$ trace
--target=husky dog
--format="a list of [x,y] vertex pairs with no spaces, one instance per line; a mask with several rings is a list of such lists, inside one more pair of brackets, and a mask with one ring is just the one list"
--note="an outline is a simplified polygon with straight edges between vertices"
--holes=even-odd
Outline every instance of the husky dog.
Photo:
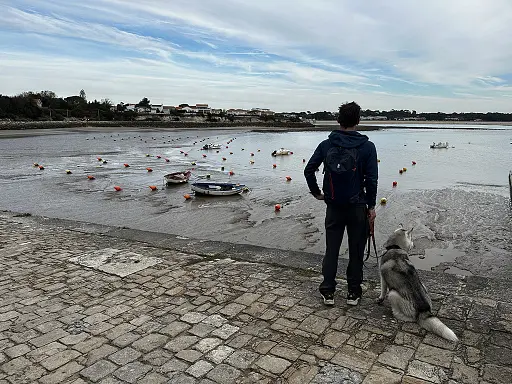
[[413,229],[407,230],[399,228],[390,236],[384,245],[386,250],[380,259],[379,268],[381,287],[381,293],[377,301],[380,305],[387,295],[395,318],[404,321],[416,321],[421,327],[446,339],[454,342],[459,340],[454,332],[450,329],[431,313],[432,303],[425,286],[421,282],[415,267],[409,262],[408,253],[413,247],[412,234]]

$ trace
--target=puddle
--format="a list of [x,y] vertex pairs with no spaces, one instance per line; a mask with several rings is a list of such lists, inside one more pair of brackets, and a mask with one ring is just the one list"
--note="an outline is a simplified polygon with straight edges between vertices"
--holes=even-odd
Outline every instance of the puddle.
[[447,269],[443,271],[446,273],[467,276],[473,276],[473,275],[470,271],[458,268],[454,266],[452,266]]
[[[410,255],[409,258],[415,267],[419,269],[428,270],[432,270],[432,268],[437,266],[442,263],[451,262],[455,262],[456,258],[460,257],[465,255],[465,253],[454,248],[453,244],[450,243],[448,248],[431,248],[425,249],[425,256],[419,255]],[[470,273],[467,270],[466,273]],[[449,271],[445,271],[449,273]]]

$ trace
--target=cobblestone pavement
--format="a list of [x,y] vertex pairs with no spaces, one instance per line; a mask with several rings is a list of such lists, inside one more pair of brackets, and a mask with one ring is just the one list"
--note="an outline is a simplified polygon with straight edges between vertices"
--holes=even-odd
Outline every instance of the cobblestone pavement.
[[[419,383],[511,384],[512,380],[512,303],[508,282],[430,274],[424,276],[438,314],[460,337],[460,343],[453,344],[425,332],[412,323],[402,323],[393,319],[388,305],[373,305],[379,287],[370,279],[360,307],[348,308],[343,299],[343,283],[334,308],[324,307],[317,293],[318,273],[302,269],[222,257],[223,253],[207,257],[155,246],[144,242],[48,224],[31,217],[18,217],[10,213],[0,213],[0,383],[220,383]],[[85,267],[68,259],[104,249],[116,249],[158,258],[161,262],[124,277]]]

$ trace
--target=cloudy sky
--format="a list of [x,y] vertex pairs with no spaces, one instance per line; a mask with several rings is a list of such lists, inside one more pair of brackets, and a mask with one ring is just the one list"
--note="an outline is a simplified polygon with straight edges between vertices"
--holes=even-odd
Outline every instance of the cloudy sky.
[[512,0],[381,0],[365,1],[343,0],[59,0],[0,0],[0,94],[13,94],[28,90],[52,90],[62,96],[77,94],[83,87],[90,99],[109,98],[115,102],[136,102],[147,96],[154,104],[207,103],[215,107],[266,107],[278,111],[335,110],[341,102],[356,100],[366,109],[414,109],[418,111],[495,111],[512,112]]

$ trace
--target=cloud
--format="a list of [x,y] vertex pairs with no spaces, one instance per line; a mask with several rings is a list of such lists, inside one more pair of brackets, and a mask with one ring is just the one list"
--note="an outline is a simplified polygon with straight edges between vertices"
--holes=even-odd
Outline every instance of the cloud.
[[389,2],[357,2],[346,0],[258,0],[186,0],[147,0],[143,2],[112,0],[91,0],[69,6],[69,1],[59,0],[45,3],[33,0],[18,0],[15,6],[9,1],[0,15],[0,33],[7,38],[0,40],[0,54],[5,58],[0,63],[0,93],[11,93],[40,88],[76,93],[76,89],[89,88],[88,93],[98,98],[108,97],[117,101],[149,96],[164,102],[205,101],[218,106],[264,106],[279,110],[320,109],[334,110],[340,102],[339,98],[356,99],[371,108],[406,108],[420,110],[468,110],[469,105],[478,110],[512,110],[505,101],[512,95],[512,46],[507,42],[512,33],[512,4],[507,0],[433,0],[421,3],[404,0]]

